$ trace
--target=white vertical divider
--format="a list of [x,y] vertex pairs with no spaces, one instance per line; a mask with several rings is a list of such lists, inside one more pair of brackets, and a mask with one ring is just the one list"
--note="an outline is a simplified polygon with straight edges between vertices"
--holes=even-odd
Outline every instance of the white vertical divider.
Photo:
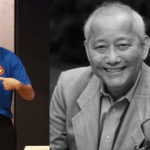
[[[0,0],[0,46],[10,50],[10,51],[14,52],[14,28],[15,30],[14,24],[15,20],[14,15],[14,9],[15,3],[14,1],[16,0]],[[12,108],[13,115],[14,113],[14,97],[13,99],[12,106],[11,110]],[[13,120],[11,121],[14,121],[14,117]]]

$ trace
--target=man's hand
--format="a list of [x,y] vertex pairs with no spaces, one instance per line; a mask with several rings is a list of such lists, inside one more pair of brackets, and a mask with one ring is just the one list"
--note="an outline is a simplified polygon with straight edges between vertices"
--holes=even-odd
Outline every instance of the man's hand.
[[4,86],[5,90],[16,90],[24,99],[29,100],[33,100],[33,99],[35,95],[34,91],[31,85],[31,84],[26,85],[16,79],[12,78],[8,78],[0,77],[0,81],[2,81],[2,83]]
[[18,85],[19,87],[20,81],[17,80],[13,78],[8,78],[0,77],[0,80],[4,82],[1,83],[3,83],[5,90],[15,90],[17,87]]

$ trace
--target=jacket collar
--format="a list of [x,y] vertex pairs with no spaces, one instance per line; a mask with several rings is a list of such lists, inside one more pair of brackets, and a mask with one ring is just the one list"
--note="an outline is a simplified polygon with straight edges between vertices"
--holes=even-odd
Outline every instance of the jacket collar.
[[150,68],[144,63],[143,62],[142,71],[141,77],[139,82],[135,93],[133,98],[135,99],[136,108],[137,110],[138,116],[141,123],[141,124],[145,122],[146,120],[150,118],[150,110],[149,112],[150,106],[150,90],[149,92],[150,88]]
[[87,87],[88,88],[85,88],[84,92],[81,94],[77,101],[77,102],[81,109],[82,109],[92,100],[95,95],[100,89],[100,82],[99,78],[95,75],[93,75],[93,77]]
[[77,102],[81,110],[80,111],[77,115],[72,118],[72,122],[74,131],[75,138],[78,150],[85,150],[89,149],[93,150],[97,150],[97,149],[99,142],[99,119],[100,101],[100,91],[99,93],[100,87],[100,81],[94,74],[91,80],[83,92],[78,99]]

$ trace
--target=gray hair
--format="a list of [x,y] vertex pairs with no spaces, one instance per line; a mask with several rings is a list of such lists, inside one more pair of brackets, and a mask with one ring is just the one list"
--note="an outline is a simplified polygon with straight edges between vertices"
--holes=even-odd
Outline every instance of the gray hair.
[[111,15],[113,13],[119,14],[121,13],[125,13],[130,15],[132,19],[133,25],[133,29],[137,34],[141,40],[145,34],[146,30],[144,21],[141,15],[130,7],[122,3],[118,2],[106,2],[104,3],[94,11],[93,12],[89,17],[85,23],[84,28],[84,35],[86,40],[90,39],[89,38],[90,30],[91,30],[91,26],[93,21],[99,14],[106,15]]

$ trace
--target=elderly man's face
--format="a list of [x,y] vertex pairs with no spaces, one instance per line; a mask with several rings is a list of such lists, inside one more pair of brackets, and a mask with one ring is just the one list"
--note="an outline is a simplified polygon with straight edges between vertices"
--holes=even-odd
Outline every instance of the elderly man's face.
[[142,64],[143,56],[142,49],[142,45],[137,35],[132,29],[132,22],[130,21],[128,16],[124,15],[117,15],[115,16],[110,16],[102,17],[95,19],[93,23],[92,24],[90,35],[88,43],[85,44],[88,57],[93,71],[106,85],[109,90],[113,89],[118,91],[121,90],[126,90],[130,88],[132,86],[136,79],[141,68]]

